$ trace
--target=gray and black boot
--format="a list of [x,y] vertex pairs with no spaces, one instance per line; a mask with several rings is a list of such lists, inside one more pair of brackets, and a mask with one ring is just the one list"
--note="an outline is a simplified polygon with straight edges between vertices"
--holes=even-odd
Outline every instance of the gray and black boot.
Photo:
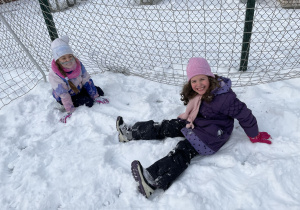
[[136,160],[131,163],[131,171],[134,178],[137,183],[138,181],[138,191],[147,198],[152,194],[156,188],[154,185],[154,181],[153,179],[147,170],[144,169],[138,160]]
[[127,126],[123,120],[124,119],[120,116],[119,115],[116,121],[116,126],[118,133],[119,131],[118,139],[119,137],[119,142],[127,142],[133,139],[132,135],[132,131],[130,127]]

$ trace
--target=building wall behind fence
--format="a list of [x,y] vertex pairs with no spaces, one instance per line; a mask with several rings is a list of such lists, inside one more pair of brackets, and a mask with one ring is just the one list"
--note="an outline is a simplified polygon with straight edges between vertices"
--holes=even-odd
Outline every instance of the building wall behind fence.
[[[289,9],[282,8],[280,3],[275,0],[263,1],[256,1],[247,72],[238,71],[240,67],[246,5],[238,0],[167,0],[153,1],[155,5],[140,5],[138,0],[101,0],[69,0],[67,5],[65,0],[48,0],[51,6],[54,23],[59,36],[66,34],[70,36],[70,45],[91,74],[101,73],[106,70],[140,76],[150,80],[173,85],[181,85],[186,81],[185,67],[189,58],[193,56],[199,56],[207,58],[214,72],[220,75],[231,78],[234,86],[240,86],[253,85],[298,77],[300,76],[300,10],[295,8]],[[0,5],[0,13],[6,20],[12,29],[44,72],[48,74],[52,57],[50,47],[51,42],[38,0],[20,0]],[[0,22],[0,108],[34,88],[43,77],[2,22]]]

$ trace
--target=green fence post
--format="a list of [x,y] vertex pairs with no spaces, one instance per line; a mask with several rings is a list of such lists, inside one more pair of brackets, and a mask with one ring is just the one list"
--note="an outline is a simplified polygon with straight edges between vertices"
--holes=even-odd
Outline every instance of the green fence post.
[[246,10],[245,21],[243,39],[242,48],[240,64],[240,71],[247,71],[249,53],[250,49],[250,43],[252,31],[253,21],[255,6],[255,0],[249,0],[247,1]]
[[50,9],[50,5],[48,0],[39,0],[39,2],[43,15],[45,21],[50,37],[52,41],[57,38],[58,38],[57,30],[56,29]]

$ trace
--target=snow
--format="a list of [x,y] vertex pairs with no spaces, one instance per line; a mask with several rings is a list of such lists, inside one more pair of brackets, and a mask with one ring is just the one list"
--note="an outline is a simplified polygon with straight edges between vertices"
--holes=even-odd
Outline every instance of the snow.
[[[115,126],[116,116],[123,116],[126,123],[132,124],[138,121],[152,120],[160,122],[164,119],[174,119],[186,109],[180,99],[181,87],[159,83],[141,78],[108,71],[100,74],[95,74],[94,68],[92,77],[94,83],[102,88],[109,99],[109,104],[95,105],[91,108],[83,106],[78,108],[65,125],[58,121],[65,113],[59,110],[55,101],[51,94],[51,88],[49,83],[41,81],[28,93],[0,108],[0,209],[42,210],[59,209],[70,210],[103,209],[124,210],[128,209],[187,210],[210,210],[257,209],[300,210],[300,204],[300,109],[299,104],[300,78],[291,79],[253,86],[233,87],[240,100],[246,103],[258,120],[260,131],[265,131],[273,135],[272,144],[251,143],[237,121],[231,139],[214,155],[194,158],[185,172],[165,192],[158,190],[147,200],[138,191],[130,170],[130,165],[133,160],[139,160],[145,168],[169,153],[182,138],[167,138],[163,140],[133,141],[126,143],[119,143]],[[183,64],[162,63],[155,66],[150,73],[159,78],[178,70],[178,74],[184,68]],[[68,20],[65,27],[64,22],[56,24],[61,34],[66,31],[72,38],[72,47],[86,59],[88,53],[78,50],[91,48],[83,46],[76,46],[75,38],[82,39],[81,36],[72,36],[70,26],[73,20]],[[8,77],[7,71],[15,80],[4,78],[8,85],[15,82],[18,71],[25,72],[25,69],[0,69],[4,76]],[[123,44],[113,43],[121,49],[99,49],[109,51],[111,57],[117,57],[112,61],[122,63],[127,53],[118,57],[117,53],[122,49]],[[280,74],[270,75],[263,71],[262,82],[273,77],[284,78],[284,73],[288,77],[289,68],[280,70]],[[100,24],[93,26],[93,34],[106,34],[107,38],[113,35],[107,32],[101,33]],[[248,84],[255,79],[250,73],[241,75],[243,82],[252,79]],[[263,25],[253,29],[271,31],[277,29]],[[216,71],[221,74],[228,72],[226,63]],[[299,28],[295,21],[287,22],[283,18],[284,24],[290,24],[295,29]],[[48,41],[48,34],[40,35],[35,37]],[[88,71],[92,69],[88,60],[84,60]],[[107,40],[95,35],[92,39]],[[214,1],[213,7],[219,5],[221,1]],[[15,13],[13,18],[19,18],[23,15]],[[141,58],[130,53],[135,59],[132,63]],[[29,30],[25,23],[21,31]],[[228,5],[239,2],[227,0]],[[90,49],[96,53],[102,54],[98,49]],[[60,14],[56,13],[56,21],[60,20]],[[130,69],[135,74],[140,68]],[[50,1],[55,10],[55,0]],[[199,10],[194,10],[195,15],[200,15]],[[178,20],[183,21],[184,16],[178,16]],[[96,16],[94,25],[101,18]],[[264,58],[253,53],[252,57]],[[147,33],[148,27],[140,29]],[[115,1],[110,4],[116,4],[124,1]],[[182,6],[173,3],[173,8]],[[26,92],[28,87],[18,90]],[[236,69],[231,69],[232,77]],[[280,55],[286,53],[276,50]],[[272,70],[271,63],[267,72]],[[166,9],[170,9],[170,5],[165,5]],[[145,60],[145,64],[154,62]],[[29,31],[30,37],[35,35]],[[24,59],[29,61],[24,53]],[[113,63],[117,68],[119,63]],[[150,14],[154,15],[155,9]]]
[[29,93],[14,101],[0,110],[0,155],[0,203],[1,209],[174,209],[300,209],[300,184],[299,180],[300,168],[300,124],[299,117],[300,113],[298,93],[300,78],[253,86],[233,88],[239,98],[247,104],[257,118],[260,130],[269,132],[273,137],[271,145],[256,143],[251,143],[237,121],[231,138],[218,153],[210,156],[194,158],[188,168],[171,186],[167,191],[158,190],[147,200],[138,191],[130,170],[130,165],[133,160],[139,160],[145,168],[164,156],[183,138],[168,138],[164,140],[134,141],[123,143],[118,142],[115,120],[120,114],[127,124],[132,124],[137,121],[154,120],[158,122],[176,117],[185,110],[180,98],[181,87],[157,83],[138,77],[108,72],[91,76],[96,84],[101,86],[109,100],[109,104],[97,104],[90,108],[84,106],[77,108],[71,119],[65,124],[59,122],[59,118],[65,114],[56,108],[57,104],[52,97],[50,84],[42,81]]

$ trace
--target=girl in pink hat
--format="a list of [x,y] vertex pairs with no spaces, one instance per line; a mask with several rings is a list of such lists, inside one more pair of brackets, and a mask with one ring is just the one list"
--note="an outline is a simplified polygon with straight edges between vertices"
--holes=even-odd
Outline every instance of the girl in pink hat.
[[186,70],[188,81],[184,86],[181,93],[181,99],[186,107],[186,111],[179,115],[177,119],[168,120],[164,120],[160,123],[156,123],[152,120],[144,122],[138,122],[131,126],[127,126],[124,122],[122,117],[118,117],[116,123],[120,142],[125,142],[135,140],[145,140],[162,139],[168,137],[184,137],[170,153],[146,168],[143,168],[141,164],[138,160],[133,161],[131,165],[131,169],[133,177],[138,183],[138,191],[146,197],[148,197],[153,193],[155,189],[161,189],[166,190],[179,175],[187,168],[190,163],[191,159],[199,155],[204,156],[214,154],[228,141],[233,130],[234,123],[234,119],[237,119],[252,143],[258,142],[271,144],[271,137],[268,133],[259,131],[256,119],[245,103],[241,102],[231,88],[231,83],[230,79],[213,74],[209,65],[205,58],[194,57],[189,60]]
[[102,97],[104,94],[103,90],[99,87],[94,85],[93,81],[90,77],[83,64],[75,57],[73,52],[69,44],[69,39],[66,35],[56,39],[52,42],[51,47],[54,59],[51,64],[51,69],[49,73],[49,81],[52,87],[52,94],[56,101],[62,105],[63,105],[67,113],[66,115],[61,118],[60,122],[66,123],[68,118],[70,118],[76,107],[83,105],[90,107],[95,103],[108,103],[109,101],[105,98]]

